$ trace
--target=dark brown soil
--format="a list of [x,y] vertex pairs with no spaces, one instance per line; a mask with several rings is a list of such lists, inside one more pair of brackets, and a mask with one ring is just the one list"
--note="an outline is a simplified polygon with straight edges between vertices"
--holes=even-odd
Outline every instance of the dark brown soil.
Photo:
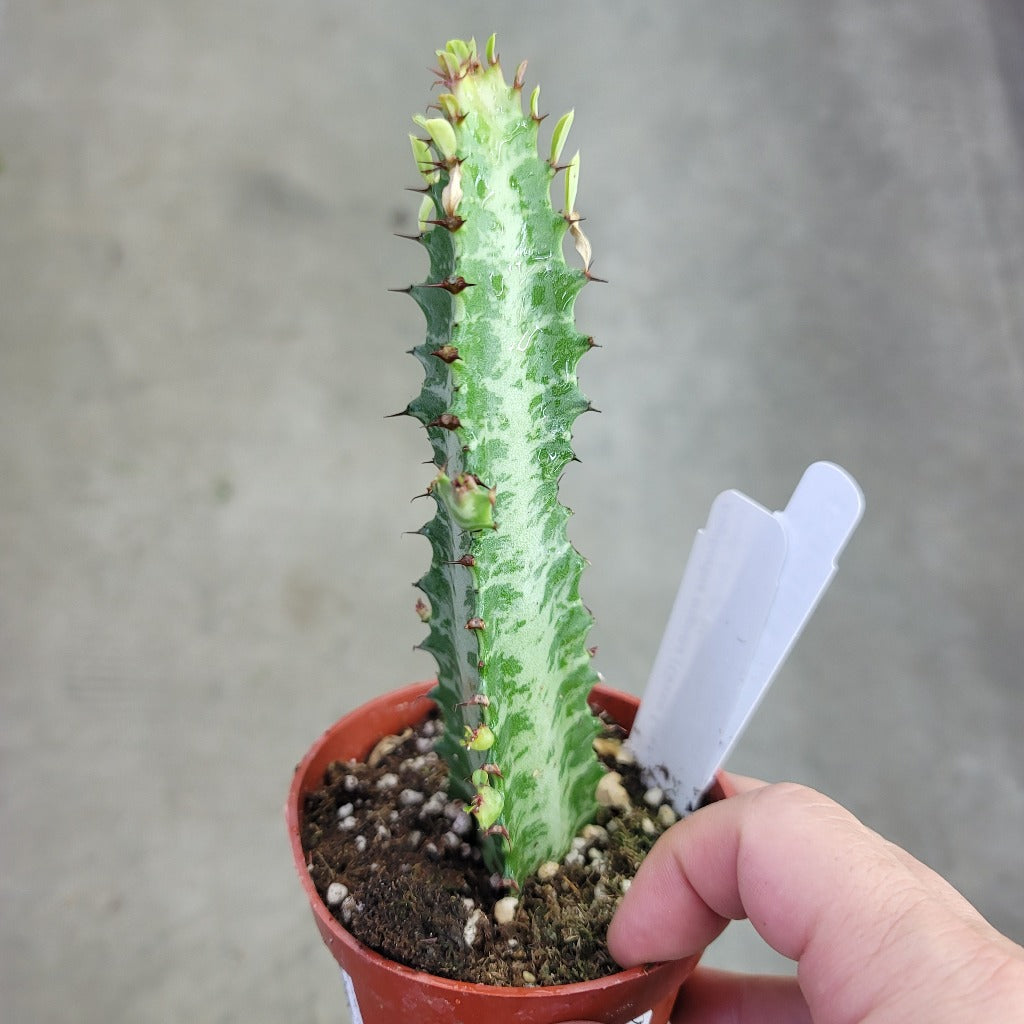
[[[302,839],[313,883],[335,917],[359,940],[392,960],[443,977],[488,984],[521,986],[570,983],[601,977],[619,969],[605,949],[607,927],[642,858],[675,816],[656,791],[646,791],[636,768],[618,748],[622,731],[610,723],[598,744],[607,770],[619,772],[629,797],[629,808],[602,807],[595,825],[587,825],[562,863],[546,865],[515,894],[488,872],[475,841],[475,825],[460,801],[447,798],[447,768],[433,751],[434,721],[428,719],[418,730],[384,740],[366,762],[336,762],[329,767],[321,789],[307,797]],[[512,911],[506,924],[495,919],[495,911]]]

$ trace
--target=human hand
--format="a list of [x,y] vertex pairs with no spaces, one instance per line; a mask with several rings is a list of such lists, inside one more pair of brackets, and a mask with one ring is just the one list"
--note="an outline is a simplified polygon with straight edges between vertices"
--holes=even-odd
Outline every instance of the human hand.
[[684,986],[672,1017],[673,1024],[805,1024],[867,1024],[1024,1022],[1024,950],[990,926],[958,892],[932,870],[864,826],[846,810],[817,792],[791,784],[772,785],[733,776],[739,795],[704,808],[671,828],[648,854],[611,925],[608,940],[611,953],[622,966],[686,957],[706,947],[730,921],[747,917],[767,944],[798,963],[797,978],[766,978],[699,969]]

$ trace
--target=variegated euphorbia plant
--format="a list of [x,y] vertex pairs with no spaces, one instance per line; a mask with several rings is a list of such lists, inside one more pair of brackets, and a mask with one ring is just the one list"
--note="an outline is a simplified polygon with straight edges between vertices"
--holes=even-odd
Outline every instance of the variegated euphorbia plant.
[[[436,116],[416,116],[421,133],[410,136],[417,167],[426,183],[417,236],[429,255],[428,279],[407,289],[426,316],[426,339],[413,350],[426,372],[422,391],[405,409],[426,427],[437,472],[428,487],[437,513],[421,530],[432,547],[432,566],[417,584],[423,595],[417,606],[430,631],[422,646],[437,660],[439,682],[434,693],[446,726],[441,746],[452,777],[484,832],[487,858],[517,885],[543,861],[562,857],[579,828],[596,813],[595,791],[602,772],[591,745],[599,727],[586,701],[596,679],[585,640],[592,621],[578,594],[583,560],[566,538],[568,511],[558,500],[559,477],[572,455],[571,426],[589,404],[577,386],[576,365],[594,343],[574,325],[574,300],[590,278],[590,250],[574,208],[580,156],[559,164],[572,113],[556,122],[545,157],[538,154],[539,89],[523,104],[524,61],[509,85],[499,65],[492,36],[481,55],[474,42],[452,41],[439,54]],[[556,212],[549,193],[557,174],[564,174],[564,208]],[[569,267],[562,252],[566,233],[571,235],[583,269]]]

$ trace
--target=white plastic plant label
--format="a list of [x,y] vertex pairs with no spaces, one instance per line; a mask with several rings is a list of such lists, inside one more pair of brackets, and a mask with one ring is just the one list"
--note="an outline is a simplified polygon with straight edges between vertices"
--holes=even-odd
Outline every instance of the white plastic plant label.
[[857,482],[841,467],[823,461],[809,466],[785,509],[772,513],[739,491],[726,491],[713,502],[707,525],[698,533],[628,742],[651,784],[665,789],[681,815],[694,809],[743,731],[835,573],[838,558],[861,517],[865,503]]
[[342,970],[342,975],[349,1005],[352,1024],[363,1024],[361,1013],[351,978],[346,971]]
[[640,1016],[633,1018],[628,1024],[650,1024],[653,1017],[653,1010],[650,1010]]

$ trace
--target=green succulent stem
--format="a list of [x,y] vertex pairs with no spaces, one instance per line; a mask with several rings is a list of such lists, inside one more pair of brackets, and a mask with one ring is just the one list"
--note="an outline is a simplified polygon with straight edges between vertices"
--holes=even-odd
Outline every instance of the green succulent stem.
[[[406,409],[426,427],[437,469],[429,488],[437,513],[421,530],[432,546],[432,566],[417,584],[430,604],[429,633],[422,645],[438,662],[437,700],[446,726],[440,749],[449,762],[452,782],[478,811],[490,861],[518,884],[544,860],[561,858],[579,828],[594,816],[601,769],[591,746],[598,726],[586,700],[596,678],[585,643],[592,620],[579,597],[583,561],[566,537],[567,510],[558,500],[558,478],[572,458],[571,425],[590,405],[577,385],[576,364],[593,343],[574,326],[574,302],[589,277],[589,244],[583,270],[571,268],[563,257],[563,240],[570,229],[579,251],[579,214],[554,209],[549,195],[572,114],[559,121],[547,160],[539,155],[536,98],[523,113],[521,65],[511,86],[504,80],[491,37],[482,60],[474,42],[452,41],[439,53],[440,116],[415,118],[423,133],[412,145],[414,159],[426,187],[420,239],[430,258],[427,279],[409,290],[426,317],[426,339],[413,350],[425,370],[422,390]],[[468,740],[483,724],[492,738],[485,750]],[[575,157],[567,200],[575,200],[579,157]],[[486,760],[490,771],[483,786],[473,782]]]

